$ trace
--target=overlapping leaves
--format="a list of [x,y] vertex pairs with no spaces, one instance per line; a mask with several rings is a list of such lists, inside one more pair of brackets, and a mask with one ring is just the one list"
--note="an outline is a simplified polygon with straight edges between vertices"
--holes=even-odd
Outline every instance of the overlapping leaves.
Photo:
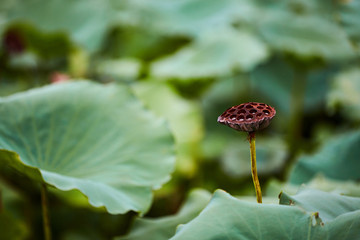
[[269,54],[265,45],[253,35],[244,31],[239,31],[228,29],[217,29],[204,34],[188,46],[184,47],[174,54],[166,58],[156,61],[152,67],[152,74],[157,77],[164,78],[175,78],[184,79],[217,77],[230,74],[235,70],[241,70],[248,71],[252,69],[258,64],[266,59]]
[[157,240],[166,240],[170,238],[175,234],[176,228],[179,224],[183,224],[188,222],[198,215],[207,204],[211,197],[210,193],[204,190],[197,189],[190,192],[188,198],[178,213],[172,216],[168,216],[154,219],[148,218],[142,218],[136,219],[129,234],[123,237],[115,238],[118,240],[142,240],[140,239],[148,240],[152,239]]
[[146,106],[159,116],[166,118],[173,133],[175,138],[177,153],[177,170],[186,176],[192,176],[196,171],[196,165],[195,160],[199,154],[199,146],[204,134],[203,123],[200,106],[194,101],[182,98],[179,94],[175,92],[174,88],[165,83],[145,82],[133,84],[134,93],[144,102]]
[[73,41],[91,51],[94,51],[98,49],[103,39],[107,29],[113,16],[110,1],[54,1],[48,1],[30,0],[28,1],[14,1],[8,4],[8,8],[6,13],[5,23],[10,24],[13,22],[21,21],[25,21],[30,24],[43,31],[54,32],[64,32],[68,34]]
[[307,156],[302,156],[295,165],[290,177],[291,183],[300,184],[307,182],[313,178],[317,173],[321,173],[329,178],[341,180],[356,180],[360,178],[359,167],[360,162],[358,157],[360,149],[360,131],[350,132],[336,137],[325,143],[317,153]]
[[[263,239],[322,239],[326,238],[333,239],[357,239],[360,235],[360,210],[354,210],[359,207],[360,200],[356,199],[338,196],[334,196],[323,192],[314,194],[309,189],[306,199],[312,202],[317,202],[322,204],[309,205],[303,204],[299,207],[291,205],[289,206],[283,205],[250,203],[236,199],[224,191],[217,190],[207,207],[195,219],[179,228],[173,239]],[[326,207],[331,205],[337,207],[339,206],[339,201],[345,202],[350,205],[353,204],[352,200],[357,204],[349,208],[340,209],[336,214],[332,214],[324,221],[320,218],[333,210]],[[302,195],[298,196],[296,194],[293,200],[302,199]]]
[[334,112],[338,110],[345,116],[350,119],[360,121],[360,68],[352,68],[343,71],[334,77],[332,87],[328,94],[328,104],[331,111]]

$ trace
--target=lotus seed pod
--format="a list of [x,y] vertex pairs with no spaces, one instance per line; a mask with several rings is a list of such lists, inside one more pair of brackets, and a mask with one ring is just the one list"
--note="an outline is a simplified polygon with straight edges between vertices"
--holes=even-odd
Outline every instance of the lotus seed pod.
[[266,128],[270,123],[272,119],[276,114],[276,110],[272,107],[264,103],[248,102],[232,107],[228,109],[222,114],[218,117],[217,121],[222,124],[224,124],[238,131],[253,132]]

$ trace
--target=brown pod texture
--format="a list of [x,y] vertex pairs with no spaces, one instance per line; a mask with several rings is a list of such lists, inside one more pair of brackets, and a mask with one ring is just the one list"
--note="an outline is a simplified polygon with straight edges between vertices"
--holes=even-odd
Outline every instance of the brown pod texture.
[[272,107],[266,104],[262,103],[252,102],[248,102],[232,107],[228,109],[218,117],[217,121],[222,124],[224,124],[234,129],[239,131],[252,132],[264,129],[269,125],[272,119],[276,115],[276,110]]

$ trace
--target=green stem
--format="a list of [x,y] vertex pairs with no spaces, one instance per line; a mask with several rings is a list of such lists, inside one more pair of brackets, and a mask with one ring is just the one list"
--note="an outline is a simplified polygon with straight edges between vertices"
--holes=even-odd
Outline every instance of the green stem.
[[288,129],[287,140],[289,148],[289,154],[285,163],[280,172],[279,179],[283,180],[283,181],[287,179],[291,168],[296,160],[296,156],[303,142],[302,139],[302,123],[304,115],[304,108],[307,79],[308,70],[305,67],[304,69],[297,67],[299,68],[295,68],[295,77],[293,85],[292,92],[291,102],[292,110],[290,114]]
[[296,153],[299,145],[299,139],[301,139],[302,125],[303,116],[304,110],[305,95],[307,82],[307,73],[305,69],[299,69],[301,70],[295,69],[295,77],[293,85],[291,103],[292,109],[289,122],[288,136],[290,148],[291,153]]
[[47,240],[51,240],[51,232],[49,214],[48,198],[47,193],[47,188],[45,183],[42,183],[41,186],[41,199],[42,207],[43,221],[44,235],[44,239]]
[[256,153],[255,136],[255,132],[250,132],[249,135],[250,151],[251,161],[251,165],[252,177],[255,189],[257,201],[258,203],[262,203],[262,198],[261,189],[257,173],[256,164]]
[[2,189],[0,189],[0,214],[2,212],[3,208],[2,194]]

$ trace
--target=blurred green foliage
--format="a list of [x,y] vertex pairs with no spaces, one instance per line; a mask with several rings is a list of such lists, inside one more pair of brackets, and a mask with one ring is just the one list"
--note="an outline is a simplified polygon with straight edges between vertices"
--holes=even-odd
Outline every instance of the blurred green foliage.
[[[40,157],[28,162],[28,155],[41,156],[29,119],[37,119],[38,128],[45,132],[52,132],[45,116],[56,114],[59,142],[68,144],[76,153],[69,157],[80,170],[73,180],[64,169],[51,169],[57,174],[49,184],[50,214],[54,239],[111,239],[117,236],[161,236],[166,239],[173,235],[178,224],[184,224],[196,216],[206,204],[207,194],[190,193],[193,188],[202,188],[213,193],[218,187],[243,198],[254,195],[250,172],[248,145],[245,133],[239,133],[218,124],[215,119],[228,107],[251,101],[264,102],[276,108],[277,114],[269,128],[257,134],[258,165],[260,181],[266,196],[275,200],[281,190],[293,195],[304,182],[311,188],[360,197],[359,151],[360,101],[360,1],[250,0],[184,0],[180,1],[152,0],[75,0],[3,0],[0,6],[0,126],[0,220],[11,227],[0,225],[1,237],[17,235],[18,239],[42,239],[41,203],[38,178],[29,179],[29,165],[35,168],[36,175],[44,170]],[[105,209],[92,207],[86,199],[103,199],[96,206],[104,206],[104,196],[89,186],[105,183],[123,191],[125,199],[132,195],[141,204],[135,208],[127,207],[109,212],[124,214],[110,215]],[[297,216],[300,223],[308,221],[317,210],[322,218],[322,207],[312,203],[312,199],[321,199],[329,193],[311,194],[304,199],[306,214],[283,206],[260,210],[255,206],[236,201],[237,210],[253,208],[261,214],[285,211],[289,217]],[[131,138],[134,149],[132,156],[125,148],[119,148],[118,155],[128,154],[139,162],[133,169],[124,163],[117,173],[111,169],[116,157],[106,152]],[[91,155],[89,164],[102,164],[108,171],[98,168],[100,174],[90,175],[77,161],[93,151],[92,147],[104,132],[113,137],[97,149],[98,156]],[[73,141],[67,141],[62,134],[68,126],[66,116],[72,116],[80,111],[83,117],[72,133],[78,138],[91,135],[85,148]],[[233,216],[225,216],[222,208],[212,213],[211,204],[236,200],[218,191],[204,213],[228,218],[231,226]],[[63,92],[56,96],[50,89],[61,89],[62,83],[70,79],[90,79],[98,84],[95,92],[94,85],[74,82],[63,85]],[[68,181],[77,183],[85,175],[95,178],[94,184],[65,188]],[[175,148],[176,162],[170,181],[167,175],[174,166],[161,157]],[[194,222],[178,230],[177,240],[189,229],[202,229],[197,227],[204,220],[195,218]],[[101,86],[108,83],[122,93],[111,99]],[[125,204],[126,200],[109,195],[110,205]],[[135,179],[130,188],[122,189],[127,174]],[[170,131],[174,138],[158,138],[160,133]],[[8,105],[15,97],[24,98],[18,105]],[[137,105],[137,113],[122,108],[128,105]],[[144,220],[128,209],[144,213],[149,209]],[[36,91],[45,93],[39,95],[24,90],[46,86]],[[90,123],[97,118],[103,119],[97,129]],[[145,180],[149,176],[145,192],[138,189]],[[177,215],[167,216],[176,213],[189,194],[189,199]],[[337,198],[328,197],[329,204],[338,205]],[[349,220],[343,219],[334,229],[340,229]],[[129,121],[129,116],[137,116],[139,121]],[[298,197],[282,194],[295,202]],[[48,143],[50,148],[56,150],[58,145]],[[151,204],[151,189],[156,189]],[[166,229],[160,226],[164,221],[169,225]],[[162,124],[148,123],[149,118]],[[189,203],[192,211],[184,212]],[[225,223],[222,230],[229,233]],[[62,151],[61,156],[65,156],[70,152]],[[36,108],[30,102],[37,100]],[[329,234],[335,233],[327,226]]]

